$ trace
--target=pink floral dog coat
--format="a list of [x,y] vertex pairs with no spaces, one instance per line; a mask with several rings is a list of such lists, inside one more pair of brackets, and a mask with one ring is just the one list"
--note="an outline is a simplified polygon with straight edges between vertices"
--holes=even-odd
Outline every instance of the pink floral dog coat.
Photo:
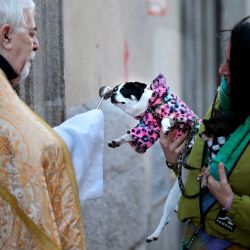
[[160,73],[153,81],[149,88],[154,91],[149,101],[148,107],[146,111],[142,114],[134,118],[139,120],[139,124],[128,132],[132,137],[134,141],[130,142],[130,145],[134,148],[136,152],[140,153],[144,153],[149,148],[158,140],[160,132],[161,126],[161,120],[165,117],[169,117],[177,121],[174,126],[179,131],[178,136],[188,129],[193,127],[197,127],[197,131],[198,133],[198,128],[201,121],[189,107],[173,93],[169,92],[169,87],[166,83],[166,78]]

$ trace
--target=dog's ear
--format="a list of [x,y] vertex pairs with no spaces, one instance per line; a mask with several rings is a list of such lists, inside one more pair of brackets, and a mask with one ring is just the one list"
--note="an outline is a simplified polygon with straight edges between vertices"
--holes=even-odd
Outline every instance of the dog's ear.
[[203,122],[205,129],[208,133],[212,133],[213,129],[212,122],[211,121],[213,120],[209,119],[210,120],[206,119],[203,119]]
[[136,87],[140,92],[141,93],[143,93],[145,88],[147,87],[147,84],[138,82],[134,82],[134,84]]
[[207,123],[208,125],[209,120],[207,119],[203,119],[203,123],[206,128]]

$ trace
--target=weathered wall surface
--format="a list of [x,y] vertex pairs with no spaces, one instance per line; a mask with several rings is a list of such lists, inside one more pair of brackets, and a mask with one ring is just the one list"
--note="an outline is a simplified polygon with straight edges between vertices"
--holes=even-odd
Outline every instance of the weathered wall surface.
[[37,34],[40,46],[35,60],[32,66],[30,76],[24,85],[21,85],[21,92],[22,96],[31,107],[43,117],[53,126],[60,124],[65,117],[65,103],[64,66],[64,48],[62,10],[62,1],[58,0],[41,0],[43,1],[35,0],[37,12],[36,19],[38,30]]
[[167,15],[162,17],[148,16],[146,1],[134,1],[130,0],[120,1],[111,0],[103,1],[99,0],[85,1],[76,0],[69,2],[64,0],[64,27],[65,49],[65,70],[66,92],[66,103],[67,109],[88,102],[96,102],[98,91],[101,84],[107,84],[114,86],[117,82],[121,82],[127,80],[136,80],[150,82],[153,77],[160,72],[166,74],[169,81],[175,90],[179,91],[180,79],[180,75],[178,72],[180,65],[180,46],[179,17],[178,1],[168,1],[168,10]]
[[[199,0],[166,0],[167,11],[165,16],[148,16],[147,11],[149,0],[136,1],[132,0],[84,0],[64,1],[34,0],[37,4],[37,21],[40,50],[32,67],[31,76],[21,88],[21,95],[34,109],[52,125],[58,124],[67,117],[93,109],[99,101],[98,92],[101,85],[105,84],[113,87],[116,83],[131,80],[150,82],[154,76],[160,72],[165,74],[172,89],[178,94],[201,115],[211,101],[217,81],[216,70],[224,55],[224,51],[215,39],[215,33],[221,28],[226,28],[240,18],[250,12],[250,1],[220,0],[203,1]],[[157,143],[144,155],[137,154],[127,144],[118,149],[111,149],[105,146],[104,153],[104,194],[102,198],[86,202],[83,208],[84,222],[88,250],[152,250],[179,249],[182,228],[174,216],[171,222],[166,228],[157,242],[147,245],[144,240],[153,230],[160,219],[164,202],[173,182],[173,176],[166,168],[160,147]],[[101,107],[105,115],[105,142],[118,136],[135,125],[135,121],[105,101]]]
[[[65,74],[66,98],[66,110],[68,116],[94,108],[99,99],[98,95],[99,87],[104,84],[113,87],[118,83],[126,81],[142,81],[149,84],[159,72],[165,74],[173,90],[180,94],[180,84],[181,80],[180,67],[180,16],[178,1],[174,0],[167,1],[167,12],[165,16],[147,16],[147,1],[139,1],[127,0],[123,1],[111,0],[105,1],[97,0],[79,1],[64,1]],[[111,149],[104,145],[104,194],[102,198],[87,202],[83,207],[84,221],[88,250],[168,249],[179,249],[180,234],[178,224],[173,222],[165,229],[158,242],[149,244],[145,242],[146,237],[154,230],[161,216],[164,202],[173,181],[166,167],[159,145],[155,146],[143,155],[134,152],[128,144],[116,149]],[[106,101],[101,107],[105,116],[105,143],[123,134],[137,123],[132,119]]]

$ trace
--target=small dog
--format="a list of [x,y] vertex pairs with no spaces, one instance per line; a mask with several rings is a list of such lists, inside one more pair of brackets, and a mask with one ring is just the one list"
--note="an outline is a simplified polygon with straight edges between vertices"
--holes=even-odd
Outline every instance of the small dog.
[[[122,136],[113,140],[108,143],[108,146],[114,148],[118,147],[124,143],[129,142],[136,152],[143,153],[149,148],[158,140],[161,127],[166,135],[169,132],[171,128],[177,128],[179,132],[177,136],[179,136],[184,132],[193,128],[198,132],[200,121],[201,121],[187,105],[175,94],[170,92],[169,86],[167,86],[165,77],[160,73],[150,86],[148,89],[146,83],[132,82],[128,82],[118,85],[113,89],[113,93],[111,97],[111,102],[116,106],[139,121],[139,124]],[[190,146],[192,145],[193,141],[191,141]]]
[[[190,135],[186,145],[190,150],[193,144],[195,135],[198,131],[201,120],[195,114],[176,94],[170,92],[169,86],[166,83],[165,77],[160,73],[153,81],[149,88],[147,88],[147,84],[138,82],[128,82],[118,85],[113,89],[113,93],[111,97],[111,102],[116,106],[139,121],[138,125],[120,137],[113,140],[108,143],[108,146],[114,148],[118,147],[124,143],[129,143],[137,153],[144,153],[149,148],[158,140],[161,128],[166,135],[173,127],[178,129],[177,137],[179,136],[187,130],[191,130]],[[171,213],[173,213],[181,196],[181,192],[178,183],[177,178],[169,194],[164,206],[164,212],[159,224],[154,233],[149,236],[146,241],[149,242],[153,240],[157,240],[165,225],[169,223],[169,217]],[[182,159],[186,158],[182,154]]]
[[234,129],[232,124],[232,120],[228,117],[219,111],[215,109],[213,116],[209,119],[203,119],[203,123],[205,127],[205,130],[201,133],[199,134],[202,139],[206,142],[208,147],[210,150],[210,157],[209,161],[214,158],[219,150],[224,144],[228,136],[228,135],[232,133]]
[[231,117],[227,116],[221,112],[217,110],[214,110],[214,113],[210,119],[203,119],[204,129],[205,127],[204,131],[199,134],[199,135],[205,142],[207,146],[209,154],[208,155],[207,165],[202,168],[201,173],[198,177],[199,178],[197,179],[201,181],[201,188],[205,188],[207,185],[206,171],[209,164],[215,156],[216,156],[220,149],[225,143],[229,136],[234,130],[235,129],[232,121]]

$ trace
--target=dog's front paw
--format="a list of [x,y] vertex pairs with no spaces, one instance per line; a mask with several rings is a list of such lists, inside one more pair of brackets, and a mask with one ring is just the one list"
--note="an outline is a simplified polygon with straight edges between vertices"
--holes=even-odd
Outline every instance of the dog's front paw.
[[168,133],[174,124],[174,120],[172,118],[166,117],[164,118],[163,118],[161,122],[163,133],[166,134]]
[[109,147],[114,148],[121,146],[120,145],[120,143],[116,141],[110,141],[108,144]]
[[171,129],[170,125],[169,127],[162,127],[163,133],[166,134],[167,134]]

